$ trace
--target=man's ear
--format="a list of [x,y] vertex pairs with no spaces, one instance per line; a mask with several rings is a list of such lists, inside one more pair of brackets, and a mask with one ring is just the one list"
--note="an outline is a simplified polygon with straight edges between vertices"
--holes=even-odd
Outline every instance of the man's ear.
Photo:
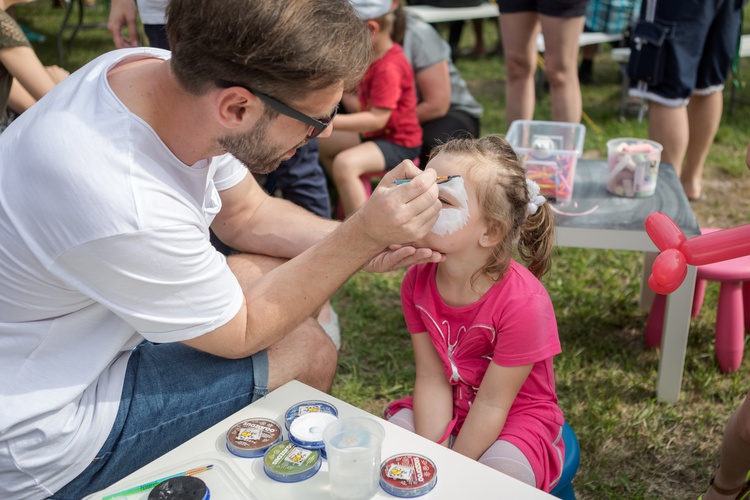
[[236,87],[224,89],[217,98],[217,104],[219,112],[219,116],[225,126],[232,128],[240,125],[252,115],[252,109],[254,109],[254,104],[260,104],[258,99],[254,96],[249,94],[247,90]]

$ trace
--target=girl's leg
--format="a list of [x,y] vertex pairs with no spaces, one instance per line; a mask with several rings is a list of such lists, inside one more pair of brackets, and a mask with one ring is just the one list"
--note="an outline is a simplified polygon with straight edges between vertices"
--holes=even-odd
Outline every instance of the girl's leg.
[[414,418],[414,414],[413,410],[407,408],[403,408],[388,419],[388,421],[398,426],[408,430],[412,432],[416,433]]
[[534,77],[537,61],[536,38],[539,31],[538,15],[534,12],[521,12],[517,13],[502,14],[499,18],[504,57],[506,68],[506,119],[508,124],[515,120],[522,119],[528,120],[533,118],[535,102]]
[[534,487],[536,487],[536,478],[531,465],[529,461],[519,448],[507,441],[502,440],[498,440],[477,460],[481,463],[506,474]]
[[329,172],[337,188],[344,212],[347,217],[351,215],[365,203],[367,196],[363,185],[360,179],[361,174],[384,171],[386,166],[384,157],[379,147],[373,142],[365,142],[344,150],[337,154],[333,160]]
[[584,23],[585,17],[562,18],[540,15],[542,29],[545,39],[545,73],[550,86],[550,90],[552,105],[552,121],[579,123],[582,115],[582,100],[578,72],[577,61],[579,49],[578,42]]
[[360,144],[361,140],[358,134],[354,132],[334,130],[329,137],[318,137],[319,157],[319,161],[330,177],[334,158],[342,151]]

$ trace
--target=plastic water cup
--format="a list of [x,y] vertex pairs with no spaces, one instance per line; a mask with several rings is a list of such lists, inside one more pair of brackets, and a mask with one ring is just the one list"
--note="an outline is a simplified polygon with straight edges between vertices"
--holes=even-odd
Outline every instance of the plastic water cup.
[[608,159],[607,190],[613,194],[625,197],[647,197],[653,195],[656,189],[661,154],[663,147],[659,143],[649,140],[633,138],[618,138],[607,141]]
[[331,496],[335,499],[342,500],[364,500],[372,498],[378,492],[382,442],[385,436],[385,431],[382,425],[373,419],[362,417],[349,417],[336,420],[325,427],[323,434],[329,470]]

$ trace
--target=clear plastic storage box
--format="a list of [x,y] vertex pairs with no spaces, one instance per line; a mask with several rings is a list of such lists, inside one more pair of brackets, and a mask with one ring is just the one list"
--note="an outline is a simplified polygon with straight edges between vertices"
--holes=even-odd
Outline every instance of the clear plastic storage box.
[[516,120],[511,125],[506,138],[525,164],[528,178],[534,180],[540,187],[541,194],[555,201],[562,202],[570,200],[572,196],[577,161],[583,151],[586,128],[583,124],[526,120]]

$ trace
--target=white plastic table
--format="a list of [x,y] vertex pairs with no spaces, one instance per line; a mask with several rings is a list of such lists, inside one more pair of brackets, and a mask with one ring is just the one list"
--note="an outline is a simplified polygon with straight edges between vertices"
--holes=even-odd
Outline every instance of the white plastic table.
[[448,8],[425,5],[412,5],[403,7],[407,12],[430,24],[455,21],[486,18],[490,18],[499,16],[499,9],[496,3],[486,2],[478,6],[468,7],[454,7]]
[[[645,311],[650,308],[653,294],[647,283],[653,262],[659,252],[646,233],[644,223],[647,216],[653,212],[663,212],[675,221],[688,238],[700,234],[700,229],[677,175],[672,165],[662,163],[659,168],[656,192],[653,196],[645,198],[624,198],[610,194],[606,191],[605,180],[607,169],[606,160],[578,160],[572,199],[564,205],[552,205],[555,212],[556,245],[566,247],[642,251],[645,257],[641,288],[641,306]],[[695,266],[688,266],[687,276],[678,290],[668,296],[659,362],[657,398],[669,402],[678,402],[686,351],[696,273]]]
[[[382,460],[399,453],[417,453],[429,458],[436,464],[438,479],[435,488],[420,499],[460,499],[468,494],[477,498],[499,498],[550,500],[554,497],[517,480],[381,419],[329,395],[296,381],[292,381],[226,419],[106,489],[86,498],[92,500],[165,477],[171,474],[210,464],[214,469],[196,475],[205,481],[211,493],[211,500],[249,500],[262,499],[279,500],[304,498],[310,500],[330,498],[327,464],[324,460],[322,467],[312,478],[296,483],[283,483],[272,480],[264,473],[262,458],[241,458],[230,453],[225,446],[225,433],[236,423],[247,418],[258,417],[273,418],[283,426],[285,412],[293,405],[306,400],[324,400],[336,406],[340,417],[365,416],[378,420],[387,431],[382,450]],[[125,500],[145,500],[149,494],[145,492],[121,498]],[[381,489],[374,498],[383,499],[396,499]]]

